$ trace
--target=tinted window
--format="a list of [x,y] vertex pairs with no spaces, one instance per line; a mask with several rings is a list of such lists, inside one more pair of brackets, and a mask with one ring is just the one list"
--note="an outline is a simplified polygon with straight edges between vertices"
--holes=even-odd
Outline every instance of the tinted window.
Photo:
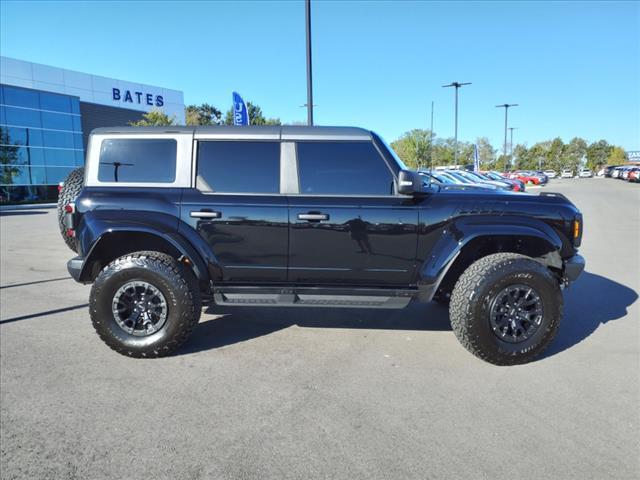
[[68,149],[45,149],[46,166],[71,166],[75,165],[75,151]]
[[177,145],[175,140],[167,139],[111,139],[102,141],[100,153],[100,163],[98,175],[98,180],[103,182],[167,183],[175,182]]
[[207,141],[198,143],[198,161],[197,188],[202,191],[234,193],[279,193],[279,167],[280,147],[279,142],[261,142]]
[[33,127],[41,127],[41,122],[40,111],[34,110],[11,107],[4,107],[6,120],[7,124],[16,126]]
[[13,87],[4,86],[4,102],[8,105],[14,105],[18,106],[38,109],[40,108],[39,93],[36,91]]
[[63,132],[51,130],[43,130],[42,135],[44,146],[48,147],[65,148],[74,148],[74,134],[72,133]]
[[297,146],[297,152],[301,194],[375,195],[393,195],[393,177],[388,167],[371,142],[299,142]]
[[48,110],[69,113],[71,113],[71,106],[70,97],[64,95],[60,95],[51,93],[40,92],[40,108],[44,110]]
[[60,130],[73,131],[74,127],[73,120],[73,116],[68,114],[64,114],[42,111],[41,113],[42,123],[42,127],[46,129],[53,129]]

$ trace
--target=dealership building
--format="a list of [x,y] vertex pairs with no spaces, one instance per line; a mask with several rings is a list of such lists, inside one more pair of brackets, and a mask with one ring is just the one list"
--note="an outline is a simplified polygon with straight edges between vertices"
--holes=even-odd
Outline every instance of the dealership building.
[[123,126],[141,119],[143,114],[154,109],[160,110],[184,125],[184,105],[183,92],[175,90],[68,70],[0,56],[0,169],[0,203],[50,202],[57,200],[57,186],[72,169],[83,165],[88,136],[92,129],[99,127]]

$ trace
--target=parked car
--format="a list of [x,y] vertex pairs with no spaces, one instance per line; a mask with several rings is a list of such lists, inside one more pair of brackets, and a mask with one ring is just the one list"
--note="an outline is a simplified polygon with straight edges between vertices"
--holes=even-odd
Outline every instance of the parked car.
[[557,174],[554,170],[545,170],[544,172],[547,177],[551,179],[554,178],[556,178]]
[[514,184],[506,182],[500,180],[496,181],[484,176],[480,173],[465,170],[460,172],[467,178],[476,183],[483,184],[492,185],[499,189],[508,190],[514,190]]
[[514,184],[514,191],[525,192],[525,183],[518,179],[514,179],[508,178],[495,171],[488,171],[482,173],[486,176],[494,180],[510,182]]
[[639,183],[640,183],[640,167],[635,167],[629,172],[627,180],[630,182]]
[[621,177],[622,171],[624,167],[625,166],[616,166],[618,167],[614,167],[611,173],[611,178],[620,179]]
[[593,176],[593,174],[591,170],[586,168],[584,168],[580,170],[578,176],[580,178],[592,178]]
[[474,190],[483,191],[492,190],[493,187],[485,185],[463,183],[441,171],[425,170],[418,171],[418,174],[425,178],[425,185],[429,185],[430,183],[438,185],[441,188],[447,190]]
[[618,167],[618,165],[612,165],[608,166],[605,166],[604,169],[604,177],[609,178],[611,178],[613,173],[614,169]]
[[455,178],[459,183],[469,185],[479,185],[486,189],[495,190],[499,188],[494,185],[492,185],[485,183],[480,182],[476,179],[467,177],[462,170],[447,170],[445,173],[449,176]]
[[540,184],[544,185],[548,183],[549,177],[542,171],[529,171],[530,174],[539,178],[540,182]]
[[62,218],[76,256],[67,262],[68,273],[78,282],[91,285],[88,313],[99,338],[117,352],[128,357],[149,358],[169,355],[186,342],[199,321],[203,303],[223,306],[402,308],[412,300],[448,302],[452,329],[464,347],[482,360],[503,366],[526,363],[544,351],[556,335],[562,316],[562,287],[577,279],[586,265],[578,250],[582,240],[583,218],[577,207],[561,194],[522,195],[502,190],[424,189],[424,176],[409,170],[376,133],[361,128],[284,126],[218,127],[121,127],[96,129],[90,134],[85,179],[66,180],[61,195],[74,184],[81,192],[64,206]]
[[629,175],[630,171],[637,167],[634,166],[626,166],[621,169],[618,179],[627,180]]
[[569,169],[563,169],[561,172],[560,178],[572,178],[574,177],[573,170]]
[[517,179],[521,181],[526,184],[536,185],[540,185],[540,179],[536,176],[530,175],[524,172],[517,171],[509,174],[509,178]]

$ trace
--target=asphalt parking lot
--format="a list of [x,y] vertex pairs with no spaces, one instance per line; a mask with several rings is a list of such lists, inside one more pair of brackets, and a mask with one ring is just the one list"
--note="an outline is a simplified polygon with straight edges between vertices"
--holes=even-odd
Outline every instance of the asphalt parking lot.
[[399,311],[295,309],[209,308],[188,344],[173,357],[154,360],[133,360],[118,355],[101,343],[90,323],[86,306],[89,289],[69,279],[64,263],[72,256],[59,237],[54,210],[1,211],[0,338],[1,478],[36,478],[235,478],[239,479],[288,478],[488,478],[633,479],[640,477],[640,310],[638,296],[640,289],[640,186],[609,179],[554,180],[545,190],[563,192],[582,209],[586,223],[582,253],[587,259],[586,273],[565,294],[565,315],[558,337],[543,358],[520,367],[497,367],[479,361],[460,346],[449,327],[446,308],[416,304]]

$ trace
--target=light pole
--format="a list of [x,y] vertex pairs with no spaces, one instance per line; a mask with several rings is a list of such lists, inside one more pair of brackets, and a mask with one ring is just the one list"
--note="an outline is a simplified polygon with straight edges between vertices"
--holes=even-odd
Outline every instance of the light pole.
[[430,130],[429,153],[429,169],[432,170],[433,168],[433,138],[434,134],[433,130],[434,126],[434,101],[432,101],[431,104],[431,117]]
[[510,135],[510,164],[513,164],[513,130],[517,129],[517,127],[509,127]]
[[507,103],[500,105],[496,105],[496,108],[505,108],[505,116],[504,135],[504,139],[503,154],[506,158],[507,154],[507,135],[508,109],[511,107],[518,106],[518,104],[505,104]]
[[306,31],[306,59],[307,81],[307,122],[309,126],[313,126],[313,104],[312,81],[312,60],[311,37],[311,9],[310,0],[306,0],[305,3]]
[[453,82],[450,84],[442,86],[443,88],[454,87],[455,89],[455,123],[454,146],[454,164],[457,165],[458,153],[458,140],[457,142],[458,136],[458,90],[461,86],[470,85],[471,82],[462,83],[458,82]]

